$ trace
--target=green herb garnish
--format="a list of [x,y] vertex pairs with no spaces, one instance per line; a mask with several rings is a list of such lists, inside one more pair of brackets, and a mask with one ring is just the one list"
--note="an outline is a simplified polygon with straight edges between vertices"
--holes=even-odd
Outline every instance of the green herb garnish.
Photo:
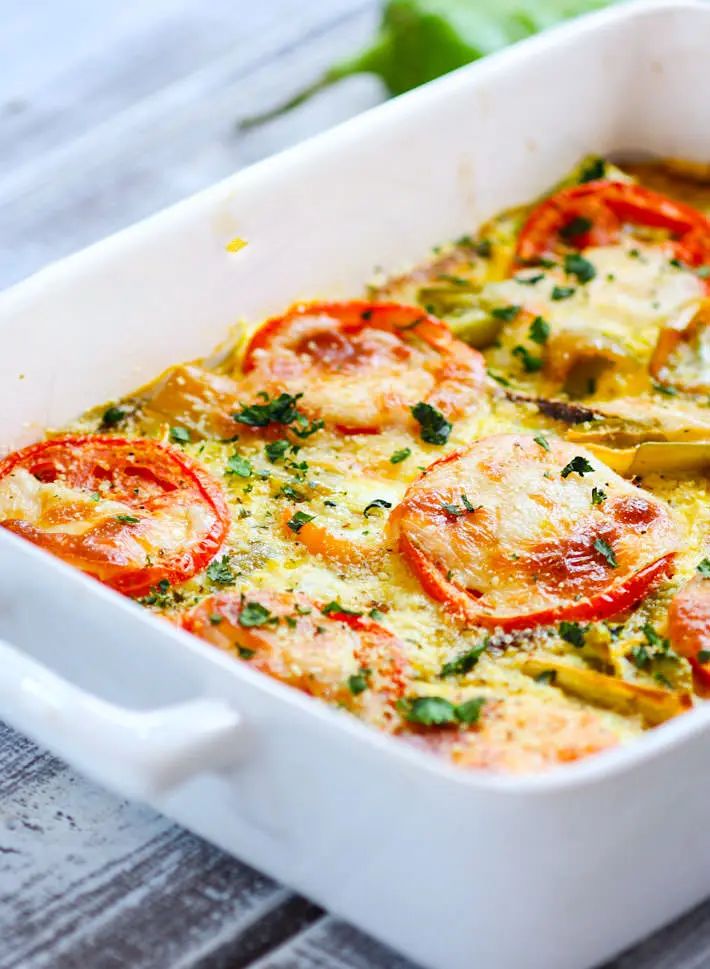
[[324,615],[331,616],[335,614],[340,614],[349,616],[358,617],[362,615],[363,612],[351,610],[344,606],[337,600],[331,601],[321,608],[321,613]]
[[531,373],[537,372],[542,369],[543,363],[542,358],[531,354],[523,345],[518,345],[512,350],[513,355],[519,357],[526,373]]
[[226,463],[225,474],[235,475],[243,478],[247,478],[251,476],[253,468],[250,462],[245,458],[237,454],[229,457]]
[[511,305],[494,308],[491,312],[491,316],[501,321],[509,322],[516,318],[521,309],[520,305]]
[[290,445],[288,440],[281,439],[266,443],[264,450],[268,460],[272,463],[276,463],[284,456]]
[[566,254],[564,262],[564,268],[567,273],[575,276],[582,285],[592,280],[596,275],[596,269],[590,261],[578,254]]
[[425,726],[443,726],[461,723],[467,725],[473,725],[479,720],[481,711],[486,701],[482,698],[475,698],[458,705],[453,704],[444,698],[434,696],[403,699],[397,702],[397,708],[401,714],[407,721]]
[[542,345],[547,342],[550,332],[550,325],[543,317],[538,315],[533,320],[529,329],[529,338],[537,344]]
[[240,610],[238,618],[239,625],[245,628],[260,627],[269,624],[278,624],[278,617],[272,615],[271,611],[256,601],[251,601],[243,604]]
[[561,470],[561,478],[566,478],[573,473],[576,473],[583,477],[587,473],[591,473],[595,470],[588,460],[585,457],[577,455]]
[[207,577],[216,584],[223,585],[228,585],[233,584],[236,580],[236,576],[232,569],[228,555],[224,554],[220,559],[216,559],[211,562],[206,571]]
[[382,499],[375,499],[366,506],[363,512],[364,517],[369,518],[369,512],[373,509],[390,509],[392,506],[392,502]]
[[445,418],[443,414],[430,404],[420,401],[411,408],[412,415],[420,426],[420,436],[427,444],[442,445],[448,441],[453,425]]
[[593,506],[597,506],[602,504],[606,500],[607,496],[603,489],[594,486],[592,489],[591,501]]
[[485,651],[489,643],[489,639],[487,636],[483,641],[450,661],[444,664],[439,674],[441,678],[457,675],[465,675],[474,668]]
[[389,459],[391,464],[396,464],[400,463],[404,461],[411,456],[411,449],[407,447],[401,449],[394,452]]
[[169,438],[171,442],[179,444],[185,444],[190,442],[191,438],[190,432],[186,429],[178,426],[170,427]]
[[585,635],[588,627],[582,627],[578,622],[561,621],[559,625],[559,633],[561,638],[577,648],[583,647],[585,643]]
[[309,515],[301,511],[297,511],[289,520],[287,523],[288,528],[297,533],[300,531],[303,526],[314,520],[315,516]]
[[611,568],[617,568],[618,564],[615,553],[611,546],[603,538],[596,538],[593,544],[594,549],[602,555]]

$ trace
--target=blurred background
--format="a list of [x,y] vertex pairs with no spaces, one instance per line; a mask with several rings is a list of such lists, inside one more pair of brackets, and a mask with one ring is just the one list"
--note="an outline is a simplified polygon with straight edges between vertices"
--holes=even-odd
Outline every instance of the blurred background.
[[379,0],[135,0],[0,0],[0,289],[43,266],[291,144],[366,109],[386,96],[380,80],[364,75],[348,79],[283,117],[245,131],[239,129],[239,119],[265,111],[313,82],[332,63],[362,47],[371,38],[379,18]]

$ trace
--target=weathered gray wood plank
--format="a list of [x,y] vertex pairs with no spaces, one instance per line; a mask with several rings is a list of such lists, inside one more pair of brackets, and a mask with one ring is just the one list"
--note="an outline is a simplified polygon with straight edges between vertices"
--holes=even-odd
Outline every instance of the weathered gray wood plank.
[[244,966],[268,945],[319,915],[318,910],[275,885],[270,880],[161,818],[149,809],[114,798],[75,775],[56,758],[40,752],[29,742],[4,728],[0,732],[0,961],[1,969],[71,969],[75,967],[153,969],[195,965],[209,957],[215,965]]
[[[166,78],[163,28],[140,39],[140,64],[131,61],[132,48],[126,41],[97,68],[85,59],[63,73],[60,83],[62,106],[56,109],[57,94],[43,89],[23,111],[0,118],[0,286],[8,285],[50,261],[82,247],[232,173],[239,168],[365,109],[382,97],[373,79],[353,79],[315,99],[296,114],[248,132],[238,130],[238,119],[268,107],[312,81],[330,62],[352,51],[372,30],[376,0],[332,0],[326,5],[280,0],[261,5],[268,14],[241,0],[230,22],[221,4],[221,21],[213,30],[228,37],[192,72],[152,89]],[[142,85],[151,91],[139,100],[131,101],[123,85],[129,75],[142,67],[149,77]],[[77,111],[84,127],[72,120],[64,142],[44,122],[56,110],[72,119]],[[198,20],[202,6],[192,0],[189,22],[175,36],[170,51],[189,40],[192,20]],[[15,144],[26,139],[33,149],[29,158],[17,147],[13,153],[23,164],[7,164]]]

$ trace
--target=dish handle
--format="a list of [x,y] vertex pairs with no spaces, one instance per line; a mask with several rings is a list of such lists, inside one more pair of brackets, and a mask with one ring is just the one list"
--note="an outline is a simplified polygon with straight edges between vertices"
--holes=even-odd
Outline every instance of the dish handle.
[[70,762],[86,775],[123,795],[140,800],[154,800],[195,775],[227,768],[235,764],[243,752],[243,720],[239,713],[225,701],[214,698],[198,698],[150,710],[131,710],[103,700],[79,688],[9,643],[0,639],[0,717],[12,726]]

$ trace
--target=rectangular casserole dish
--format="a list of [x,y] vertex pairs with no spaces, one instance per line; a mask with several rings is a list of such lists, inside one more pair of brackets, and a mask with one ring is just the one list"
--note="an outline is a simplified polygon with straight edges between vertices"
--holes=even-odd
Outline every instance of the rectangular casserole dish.
[[[703,836],[708,794],[710,712],[705,707],[657,729],[636,743],[543,776],[512,778],[465,773],[409,748],[246,668],[0,529],[0,716],[117,792],[144,799],[169,816],[310,897],[432,969],[467,969],[474,961],[503,969],[570,969],[595,964],[677,915],[710,891],[710,840]],[[425,256],[432,244],[462,234],[502,208],[533,198],[587,153],[644,153],[710,159],[710,118],[703,90],[709,79],[710,10],[702,3],[631,3],[559,29],[410,94],[242,174],[16,286],[0,299],[0,440],[8,450],[25,444],[97,402],[124,394],[176,360],[193,358],[217,343],[238,316],[257,321],[298,299],[355,296],[378,265],[394,272]],[[238,253],[226,248],[235,236],[249,241]]]

